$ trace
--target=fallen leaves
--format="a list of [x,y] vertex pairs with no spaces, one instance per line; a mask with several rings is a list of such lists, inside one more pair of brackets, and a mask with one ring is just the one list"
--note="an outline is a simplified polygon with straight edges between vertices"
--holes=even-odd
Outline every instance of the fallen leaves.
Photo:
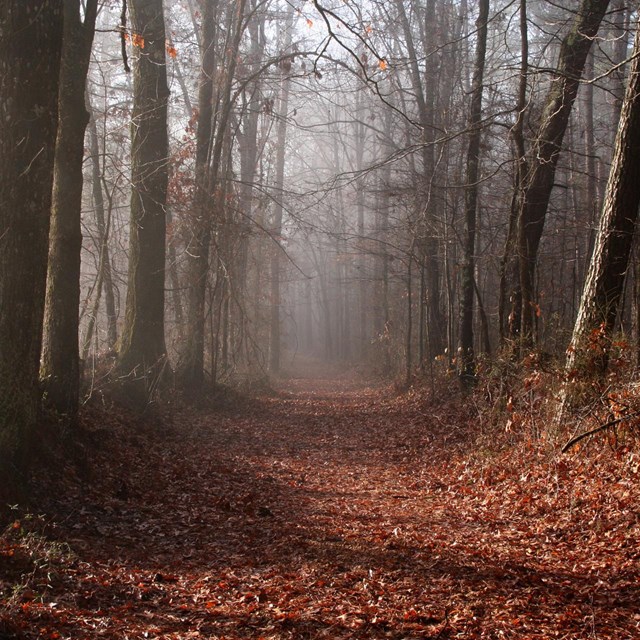
[[102,465],[92,486],[73,486],[58,495],[44,520],[11,519],[0,539],[0,584],[5,602],[0,611],[0,634],[21,638],[297,638],[576,638],[630,638],[640,636],[640,619],[636,616],[640,578],[640,495],[637,454],[629,452],[620,456],[601,454],[600,459],[556,458],[541,447],[478,451],[472,422],[449,405],[429,406],[417,395],[397,396],[352,380],[310,381],[291,380],[283,390],[248,406],[215,413],[190,411],[176,417],[175,430],[159,436],[156,430],[133,430],[124,418],[113,426],[113,436],[97,455]]

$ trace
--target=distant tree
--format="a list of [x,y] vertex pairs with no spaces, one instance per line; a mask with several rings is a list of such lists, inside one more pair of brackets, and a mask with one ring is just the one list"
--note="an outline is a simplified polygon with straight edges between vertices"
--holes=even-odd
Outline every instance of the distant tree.
[[80,382],[78,333],[79,321],[81,248],[82,244],[81,219],[83,176],[84,136],[89,117],[85,104],[85,90],[98,4],[97,0],[89,0],[84,10],[84,21],[81,17],[80,0],[64,0],[64,32],[59,95],[59,121],[56,146],[49,254],[42,364],[41,371],[47,394],[47,403],[59,412],[72,418],[77,414]]
[[[272,227],[273,242],[271,257],[271,297],[270,306],[271,310],[270,329],[270,369],[272,373],[278,373],[280,369],[281,351],[281,287],[280,258],[281,250],[280,245],[282,233],[284,187],[285,155],[288,109],[290,89],[290,64],[281,66],[282,75],[278,109],[279,116],[276,137],[275,184],[276,191]],[[294,13],[290,6],[284,25],[284,49],[283,53],[287,53],[291,46]]]
[[82,347],[81,358],[82,362],[86,361],[92,341],[102,294],[104,292],[107,327],[107,346],[110,351],[116,349],[117,339],[117,318],[109,241],[113,203],[113,197],[106,198],[109,206],[105,206],[105,196],[103,188],[104,172],[104,154],[101,154],[96,121],[96,116],[88,100],[87,106],[90,113],[89,130],[89,137],[91,160],[91,176],[92,198],[98,234],[99,255],[98,260],[98,272],[95,297]]
[[30,430],[36,422],[40,403],[39,375],[47,266],[48,241],[58,107],[58,86],[63,30],[63,0],[6,0],[0,4],[0,468],[9,469],[7,462],[20,463],[25,452]]
[[132,185],[129,266],[125,320],[119,350],[119,367],[123,375],[131,375],[134,379],[154,377],[160,373],[166,362],[164,326],[166,219],[166,200],[168,176],[167,104],[169,95],[166,70],[166,39],[162,0],[132,0],[130,4],[132,37],[134,56],[134,97],[132,123]]

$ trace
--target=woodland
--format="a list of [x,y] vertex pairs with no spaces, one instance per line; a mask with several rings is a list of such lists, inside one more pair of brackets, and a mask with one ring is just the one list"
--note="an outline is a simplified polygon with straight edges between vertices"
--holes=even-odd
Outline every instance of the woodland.
[[212,639],[423,638],[640,639],[640,246],[636,224],[640,202],[640,6],[626,0],[4,0],[0,4],[0,640],[113,638]]

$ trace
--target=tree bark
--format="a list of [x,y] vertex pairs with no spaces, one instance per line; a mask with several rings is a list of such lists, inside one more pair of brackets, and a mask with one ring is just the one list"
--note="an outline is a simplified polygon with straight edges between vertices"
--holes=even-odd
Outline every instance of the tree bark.
[[129,269],[125,319],[118,356],[121,374],[131,376],[132,381],[141,381],[147,384],[164,368],[166,357],[164,326],[166,229],[166,200],[168,173],[167,107],[169,94],[166,72],[165,29],[162,0],[132,0],[130,7],[132,21],[134,58],[134,102],[132,122],[132,182]]
[[[580,305],[567,360],[567,369],[570,373],[576,366],[585,367],[589,370],[595,369],[595,373],[603,374],[607,363],[607,352],[606,343],[614,329],[629,263],[640,201],[640,109],[640,28],[637,27],[628,85],[622,107],[611,167],[596,241]],[[597,345],[593,342],[594,331],[597,336]]]
[[47,404],[73,422],[78,410],[80,379],[78,334],[79,324],[81,249],[82,245],[81,218],[83,179],[82,169],[85,131],[90,118],[85,105],[85,89],[97,11],[97,0],[90,0],[86,5],[84,22],[80,17],[80,0],[64,0],[64,29],[59,92],[59,117],[55,156],[55,165],[52,203],[41,376],[44,382]]
[[609,0],[583,0],[569,32],[564,38],[561,46],[558,65],[551,81],[551,87],[547,96],[537,136],[530,155],[529,170],[524,190],[519,219],[518,240],[520,265],[519,269],[522,298],[520,333],[526,344],[533,342],[533,321],[535,306],[534,285],[537,257],[549,201],[554,182],[556,168],[562,148],[562,143],[588,54],[609,4]]
[[0,4],[0,470],[14,469],[25,464],[29,438],[38,418],[40,403],[39,373],[46,283],[48,240],[58,108],[58,88],[63,29],[63,4],[61,0],[6,0]]

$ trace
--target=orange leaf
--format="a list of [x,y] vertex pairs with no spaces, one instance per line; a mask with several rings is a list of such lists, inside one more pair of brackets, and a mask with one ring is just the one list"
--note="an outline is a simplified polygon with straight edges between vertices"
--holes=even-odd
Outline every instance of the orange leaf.
[[313,27],[313,21],[311,19],[307,18],[306,21],[308,27],[311,28]]
[[380,59],[379,66],[380,69],[384,71],[385,70],[387,69],[388,65],[385,59]]
[[142,49],[145,47],[145,41],[143,36],[139,34],[133,34],[132,41],[133,45]]
[[166,48],[167,53],[171,58],[175,59],[177,56],[177,50],[171,45],[167,43]]

